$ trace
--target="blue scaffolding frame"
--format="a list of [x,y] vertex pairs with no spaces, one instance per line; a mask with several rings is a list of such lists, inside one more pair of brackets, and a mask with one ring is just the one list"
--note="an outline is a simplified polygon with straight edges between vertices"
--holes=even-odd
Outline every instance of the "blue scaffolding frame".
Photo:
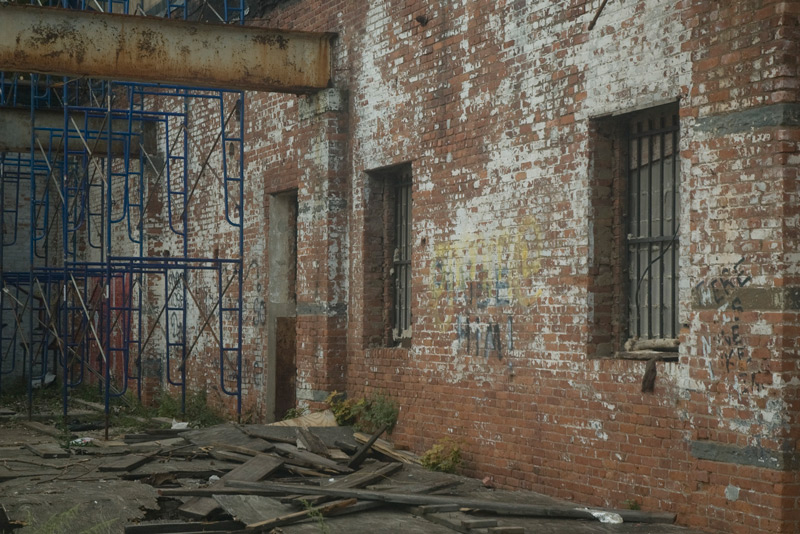
[[[141,398],[144,359],[160,363],[167,386],[180,389],[181,405],[185,410],[188,363],[203,339],[206,354],[209,337],[218,347],[220,392],[235,398],[237,415],[241,413],[244,168],[243,146],[244,92],[178,85],[104,81],[0,72],[0,106],[29,109],[32,127],[28,153],[0,153],[0,204],[2,208],[3,240],[0,249],[0,394],[9,380],[25,379],[30,414],[36,385],[60,374],[63,415],[67,418],[70,392],[93,374],[103,394],[107,416],[113,399],[126,395],[131,386]],[[124,14],[145,14],[141,5],[124,0],[63,0],[50,5],[74,9],[95,9]],[[200,226],[204,208],[220,206],[216,231],[224,238],[212,252]],[[212,9],[222,22],[244,23],[245,0],[223,1],[221,13]],[[164,15],[173,18],[189,18],[187,0],[167,0]],[[203,187],[203,208],[191,203],[202,180],[213,174],[219,189]],[[62,112],[62,127],[37,121],[37,115]],[[208,118],[194,133],[193,114],[198,109]],[[190,289],[196,283],[204,289],[202,298]],[[218,124],[217,132],[208,132],[208,123]]]

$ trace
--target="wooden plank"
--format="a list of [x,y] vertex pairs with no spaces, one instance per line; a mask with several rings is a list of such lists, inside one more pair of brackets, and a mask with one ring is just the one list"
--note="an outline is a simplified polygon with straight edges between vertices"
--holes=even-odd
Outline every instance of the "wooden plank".
[[235,425],[227,423],[221,425],[188,431],[181,434],[181,437],[196,445],[203,446],[207,446],[214,442],[219,443],[225,443],[230,445],[239,446],[262,452],[266,451],[270,449],[270,444],[260,438],[252,437]]
[[[380,462],[374,464],[354,473],[345,476],[327,485],[326,487],[349,488],[360,488],[384,479],[402,468],[402,463],[391,463],[387,464]],[[317,505],[332,499],[331,497],[320,495],[304,495],[300,496],[294,496],[290,499],[296,502],[304,502],[313,505]]]
[[284,443],[275,444],[275,451],[287,458],[286,462],[292,464],[322,470],[332,471],[338,473],[349,473],[354,471],[350,468],[339,464],[333,461],[310,452],[300,450],[296,447],[292,445]]
[[142,465],[150,460],[152,456],[130,454],[122,457],[113,459],[99,466],[98,470],[104,472],[125,472],[130,471]]
[[207,522],[194,522],[190,523],[184,522],[162,523],[143,523],[136,525],[129,525],[125,527],[124,534],[172,534],[202,532],[229,532],[243,529],[245,525],[239,521],[229,521]]
[[[409,451],[399,451],[388,441],[378,438],[372,446],[373,449],[393,459],[406,463],[421,465],[418,457]],[[355,440],[361,443],[365,443],[370,440],[371,437],[361,432],[356,432],[354,435]]]
[[[239,466],[222,476],[220,480],[211,485],[209,489],[214,490],[234,481],[245,482],[256,482],[268,476],[283,465],[283,461],[267,454],[258,454],[245,463]],[[190,517],[201,519],[207,516],[220,507],[219,503],[215,500],[211,496],[191,499],[186,502],[178,509],[181,513]]]
[[242,427],[242,431],[253,438],[259,438],[274,443],[279,442],[284,443],[295,444],[297,439],[296,436],[295,428],[277,426],[263,425],[247,425]]
[[283,467],[292,474],[303,477],[307,477],[326,478],[326,479],[330,477],[330,473],[324,473],[307,468],[287,464]]
[[[464,496],[452,495],[448,496],[411,494],[373,491],[358,489],[343,489],[324,487],[303,486],[296,484],[284,484],[267,481],[257,483],[230,481],[227,487],[222,489],[221,494],[279,495],[304,493],[326,495],[341,498],[353,498],[397,504],[422,505],[435,504],[456,504],[461,508],[466,508],[531,517],[547,517],[552,518],[597,520],[591,511],[612,511],[618,514],[627,522],[654,523],[674,523],[675,514],[663,513],[652,513],[628,510],[582,509],[567,505],[542,505],[522,503],[496,502]],[[194,495],[209,495],[209,489],[177,489],[175,490],[162,490],[162,495],[167,496]]]
[[267,426],[318,427],[326,427],[324,426],[335,427],[339,425],[336,422],[334,414],[329,410],[323,410],[325,411],[311,413],[297,418],[272,423]]
[[40,443],[38,444],[26,444],[25,447],[30,451],[42,458],[69,458],[71,453],[52,443]]
[[226,512],[234,518],[246,524],[256,523],[266,519],[281,516],[297,510],[290,506],[281,503],[277,500],[269,497],[240,495],[215,495],[214,498]]
[[164,461],[153,462],[147,463],[127,473],[123,473],[118,476],[127,480],[134,480],[153,475],[157,475],[169,473],[173,474],[177,478],[194,478],[207,479],[213,475],[221,477],[234,468],[239,464],[202,458],[189,461],[177,458]]
[[264,479],[282,466],[284,462],[276,457],[265,454],[258,454],[245,463],[237,467],[221,478],[226,481],[244,481],[255,482]]
[[[61,439],[65,437],[63,432],[50,425],[45,425],[41,423],[34,421],[19,421],[22,425],[26,427],[49,436]],[[74,434],[70,434],[70,438],[74,438],[76,436]]]
[[461,526],[469,530],[479,528],[497,527],[497,519],[466,519],[461,521]]
[[273,450],[274,446],[270,443],[266,443],[266,447],[261,450],[251,449],[251,448],[220,442],[211,442],[212,447],[249,456],[255,456],[262,452],[267,452]]
[[49,476],[54,476],[63,475],[62,471],[49,470],[29,471],[11,471],[4,469],[0,469],[0,482],[3,482],[20,478],[40,477]]
[[455,504],[443,504],[439,505],[425,505],[418,507],[418,510],[421,515],[428,514],[437,513],[452,512],[456,512],[460,510],[459,506]]
[[346,441],[340,440],[335,440],[335,446],[340,449],[349,454],[353,454],[357,452],[359,448],[359,445],[354,445]]
[[384,424],[378,429],[379,430],[368,439],[356,453],[348,463],[348,467],[355,469],[362,463],[371,447],[387,429],[388,425]]
[[345,462],[350,460],[350,455],[349,455],[340,449],[336,448],[337,449],[328,449],[327,457],[335,461],[341,461]]
[[245,463],[252,457],[250,456],[234,452],[223,450],[211,450],[210,455],[214,458],[219,460],[230,461],[238,463]]
[[277,527],[294,523],[301,521],[313,515],[319,515],[326,516],[333,512],[347,507],[356,504],[356,499],[352,498],[332,502],[318,507],[314,507],[304,510],[252,524],[248,524],[246,528],[250,532],[265,532]]
[[312,453],[325,457],[327,457],[328,452],[328,448],[322,440],[303,427],[296,427],[297,440],[303,445],[305,449]]

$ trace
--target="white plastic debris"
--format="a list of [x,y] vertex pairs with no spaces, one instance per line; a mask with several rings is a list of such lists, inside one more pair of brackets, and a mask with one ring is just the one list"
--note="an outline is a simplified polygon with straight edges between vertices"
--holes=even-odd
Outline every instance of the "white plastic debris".
[[70,443],[71,445],[80,446],[86,446],[90,444],[94,441],[94,438],[88,437],[81,437],[83,438],[78,438],[73,440],[72,439]]
[[577,510],[588,512],[592,515],[602,523],[615,524],[622,524],[624,519],[618,514],[613,512],[609,512],[597,510],[593,510],[588,508],[581,508]]
[[214,482],[220,480],[220,477],[216,475],[211,475],[209,478],[209,482]]
[[187,429],[189,424],[188,422],[179,422],[175,419],[173,418],[171,429]]

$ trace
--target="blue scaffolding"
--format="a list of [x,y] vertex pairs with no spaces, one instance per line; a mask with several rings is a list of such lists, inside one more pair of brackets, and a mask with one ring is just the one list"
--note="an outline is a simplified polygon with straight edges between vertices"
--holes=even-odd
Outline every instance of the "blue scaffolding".
[[[64,417],[68,415],[70,390],[86,382],[96,383],[104,395],[106,415],[113,400],[130,392],[141,397],[144,376],[161,377],[164,386],[178,389],[184,409],[192,357],[217,351],[219,392],[235,398],[237,413],[241,414],[243,243],[243,152],[244,92],[197,87],[95,80],[8,72],[0,73],[0,113],[8,109],[29,111],[32,126],[29,151],[0,153],[0,204],[2,208],[3,241],[0,250],[0,392],[12,381],[24,380],[30,416],[36,387],[51,381],[60,382]],[[62,0],[53,6],[130,14],[146,14],[142,5],[123,0]],[[222,22],[244,23],[244,0],[201,5]],[[166,1],[161,16],[188,19],[199,10],[185,1]]]

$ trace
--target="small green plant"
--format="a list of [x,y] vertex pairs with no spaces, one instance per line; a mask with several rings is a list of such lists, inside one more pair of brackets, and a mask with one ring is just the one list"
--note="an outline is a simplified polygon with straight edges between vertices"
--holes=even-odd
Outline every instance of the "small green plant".
[[636,499],[628,499],[624,501],[623,502],[623,503],[627,509],[632,510],[640,510],[641,508],[640,504],[639,503]]
[[396,404],[390,399],[384,395],[379,393],[367,400],[366,406],[361,415],[359,423],[360,428],[366,432],[372,433],[375,432],[386,424],[388,434],[391,433],[398,419],[399,411]]
[[460,445],[454,438],[446,437],[441,439],[430,449],[423,454],[420,459],[422,466],[430,470],[448,473],[455,473],[462,462]]
[[283,415],[283,420],[288,420],[293,419],[304,416],[308,413],[308,408],[304,406],[299,407],[291,408]]
[[309,502],[305,500],[300,500],[305,509],[308,512],[308,516],[316,522],[320,533],[323,534],[330,534],[330,529],[325,522],[324,517],[322,513],[319,509],[315,508]]
[[326,400],[337,421],[340,426],[352,426],[358,430],[371,433],[376,431],[385,424],[387,428],[387,432],[391,433],[397,421],[399,411],[395,403],[385,395],[378,393],[368,398],[350,399],[345,394],[334,391]]
[[327,397],[325,402],[330,408],[337,422],[341,426],[355,426],[358,418],[366,402],[364,398],[357,400],[348,398],[346,394],[334,391]]

